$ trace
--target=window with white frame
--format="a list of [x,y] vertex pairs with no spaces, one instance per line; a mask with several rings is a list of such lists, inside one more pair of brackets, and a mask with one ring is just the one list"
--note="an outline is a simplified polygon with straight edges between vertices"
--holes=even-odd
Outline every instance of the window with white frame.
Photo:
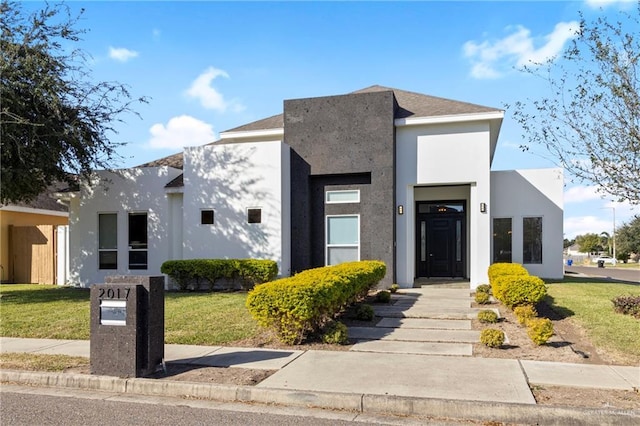
[[117,259],[117,213],[103,213],[98,215],[98,253],[99,269],[112,270],[118,268]]
[[360,190],[332,190],[327,192],[326,190],[325,199],[326,204],[333,204],[356,203],[360,202]]
[[326,265],[335,265],[340,263],[360,260],[360,250],[359,237],[360,233],[359,220],[359,215],[326,215]]

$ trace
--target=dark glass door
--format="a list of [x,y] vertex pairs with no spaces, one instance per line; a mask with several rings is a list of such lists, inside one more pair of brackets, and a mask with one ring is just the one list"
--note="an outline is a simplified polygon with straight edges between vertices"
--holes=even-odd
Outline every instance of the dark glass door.
[[464,202],[454,203],[449,202],[441,203],[427,202],[429,203],[418,203],[416,211],[416,277],[464,277],[465,267],[465,223]]

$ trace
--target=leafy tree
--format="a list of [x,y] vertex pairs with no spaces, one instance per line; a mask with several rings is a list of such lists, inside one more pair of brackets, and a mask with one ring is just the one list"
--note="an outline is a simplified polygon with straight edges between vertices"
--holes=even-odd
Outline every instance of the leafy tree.
[[580,252],[588,253],[597,252],[602,250],[601,240],[599,235],[594,233],[587,233],[589,234],[580,235],[576,237],[576,242],[579,246]]
[[563,248],[568,248],[574,244],[575,244],[576,240],[574,239],[569,239],[565,238],[563,242]]
[[542,64],[533,64],[524,68],[525,72],[543,79],[548,86],[551,95],[514,103],[514,117],[524,130],[525,143],[520,147],[525,151],[534,146],[542,146],[551,154],[551,158],[576,178],[596,184],[601,192],[608,194],[621,201],[626,200],[634,204],[640,203],[640,186],[637,181],[640,174],[640,89],[639,77],[640,67],[640,1],[631,12],[620,12],[618,21],[613,23],[602,17],[588,24],[582,17],[580,28],[569,46],[560,58],[553,58]]
[[612,239],[609,233],[605,231],[600,233],[600,244],[604,250],[606,248],[609,254],[611,254],[612,248],[611,250]]
[[616,230],[616,257],[620,260],[626,261],[632,254],[637,261],[640,257],[640,215],[636,215],[629,222],[624,224]]
[[75,174],[87,177],[93,168],[109,168],[118,157],[116,149],[123,144],[110,141],[109,136],[115,135],[114,124],[122,121],[121,115],[131,113],[133,103],[145,102],[144,98],[132,99],[126,86],[112,82],[91,82],[87,53],[74,48],[85,30],[75,28],[82,13],[74,17],[67,6],[60,4],[46,7],[31,14],[24,12],[20,4],[3,0],[0,4],[0,109],[1,171],[0,202],[4,204],[31,200],[55,181],[72,181]]

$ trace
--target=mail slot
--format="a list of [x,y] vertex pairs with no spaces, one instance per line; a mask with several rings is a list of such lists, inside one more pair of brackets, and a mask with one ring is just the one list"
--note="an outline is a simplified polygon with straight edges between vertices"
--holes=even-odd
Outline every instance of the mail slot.
[[126,322],[127,308],[125,300],[100,300],[100,324],[104,325],[119,326],[126,326]]

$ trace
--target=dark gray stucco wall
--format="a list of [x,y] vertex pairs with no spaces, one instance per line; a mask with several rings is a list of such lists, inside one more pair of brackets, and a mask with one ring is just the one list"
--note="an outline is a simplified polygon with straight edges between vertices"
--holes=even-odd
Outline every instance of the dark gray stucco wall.
[[[395,139],[394,114],[397,104],[392,91],[315,98],[288,100],[284,101],[284,140],[294,150],[291,163],[292,243],[292,272],[324,265],[325,227],[324,214],[359,213],[360,217],[361,259],[373,259],[385,261],[388,272],[382,284],[389,284],[394,281],[395,201]],[[324,205],[324,191],[328,189],[361,189],[360,205]]]

